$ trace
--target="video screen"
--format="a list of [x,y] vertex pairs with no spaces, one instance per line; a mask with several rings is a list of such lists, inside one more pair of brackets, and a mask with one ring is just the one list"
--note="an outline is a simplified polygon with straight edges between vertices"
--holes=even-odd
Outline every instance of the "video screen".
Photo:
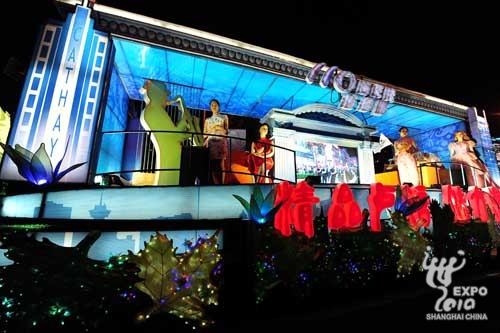
[[344,183],[355,184],[359,183],[359,170],[357,148],[346,147],[330,143],[326,143],[307,141],[297,141],[296,148],[297,180],[304,179],[308,176],[318,176],[321,180],[321,184],[331,184]]

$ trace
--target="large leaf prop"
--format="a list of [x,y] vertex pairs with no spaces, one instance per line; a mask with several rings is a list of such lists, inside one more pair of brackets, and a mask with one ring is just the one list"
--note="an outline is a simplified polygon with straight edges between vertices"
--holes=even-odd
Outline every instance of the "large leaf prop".
[[129,261],[136,264],[140,270],[139,276],[144,281],[136,283],[136,287],[150,297],[153,302],[153,306],[138,315],[137,320],[145,320],[155,313],[165,312],[182,318],[196,322],[203,326],[211,322],[205,318],[205,305],[217,304],[217,287],[211,281],[212,275],[220,263],[221,257],[217,250],[218,230],[214,235],[206,239],[200,237],[190,249],[180,256],[176,254],[177,248],[173,248],[173,241],[166,236],[159,233],[151,237],[149,242],[145,243],[145,248],[136,255],[129,251],[128,256]]

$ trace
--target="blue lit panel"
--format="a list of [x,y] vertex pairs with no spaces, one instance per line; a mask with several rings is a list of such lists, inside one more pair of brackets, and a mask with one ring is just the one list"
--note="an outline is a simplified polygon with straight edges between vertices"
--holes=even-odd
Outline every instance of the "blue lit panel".
[[[126,91],[131,99],[142,99],[138,91],[146,79],[160,80],[166,83],[172,91],[172,95],[182,94],[188,107],[200,109],[209,109],[209,99],[216,98],[221,102],[222,112],[232,115],[244,116],[261,119],[273,108],[292,110],[313,103],[327,103],[339,107],[342,95],[332,88],[323,88],[316,84],[308,84],[303,80],[296,79],[253,68],[213,59],[199,55],[170,50],[126,40],[114,39],[116,50],[115,66]],[[399,104],[389,103],[386,112],[380,116],[369,113],[350,111],[364,123],[391,138],[397,138],[399,126],[411,127],[414,134],[418,134],[457,123],[458,119]]]
[[[135,254],[144,249],[144,244],[149,241],[151,237],[156,235],[156,231],[143,230],[139,231],[110,231],[102,232],[99,238],[92,245],[87,256],[91,259],[104,261],[113,256],[126,255],[129,250]],[[185,252],[189,249],[188,244],[195,244],[200,237],[204,239],[208,238],[214,235],[217,230],[176,230],[158,231],[160,234],[165,235],[173,241],[174,248],[177,248],[176,254],[181,254]],[[89,233],[85,232],[38,232],[35,237],[39,242],[45,237],[53,243],[63,247],[75,247]],[[14,262],[5,257],[6,249],[0,249],[0,266],[10,265]],[[217,238],[218,246],[219,251],[223,249],[223,231],[219,231]]]

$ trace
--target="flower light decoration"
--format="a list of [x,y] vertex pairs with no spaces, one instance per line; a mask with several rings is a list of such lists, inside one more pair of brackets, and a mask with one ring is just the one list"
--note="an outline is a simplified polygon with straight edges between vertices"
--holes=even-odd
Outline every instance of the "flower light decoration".
[[49,185],[57,182],[67,174],[72,171],[85,164],[86,162],[77,163],[62,171],[60,169],[63,160],[66,154],[69,141],[68,141],[63,156],[54,169],[53,168],[52,163],[45,147],[45,143],[41,143],[37,151],[34,153],[23,147],[18,144],[16,144],[14,148],[1,142],[0,145],[11,159],[17,167],[19,174],[29,182],[39,186],[44,185]]
[[275,205],[275,192],[273,188],[264,196],[260,187],[255,185],[249,201],[238,195],[234,194],[233,193],[233,197],[237,199],[241,204],[243,206],[249,220],[253,221],[259,224],[263,224],[274,219],[274,216],[284,202],[280,202],[279,204]]

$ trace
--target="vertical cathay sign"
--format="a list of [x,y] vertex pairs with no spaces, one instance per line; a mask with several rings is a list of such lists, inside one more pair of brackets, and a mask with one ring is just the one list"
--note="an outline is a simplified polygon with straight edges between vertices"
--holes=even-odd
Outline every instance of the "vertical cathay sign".
[[88,9],[82,10],[78,8],[71,22],[70,27],[61,58],[62,60],[57,71],[58,75],[54,85],[53,96],[50,106],[51,111],[48,116],[46,127],[44,130],[44,137],[48,142],[49,156],[53,157],[60,156],[64,153],[65,143],[69,134],[72,109],[77,91],[78,78],[82,64],[83,51],[90,22],[89,18],[90,10]]
[[[81,162],[89,162],[92,142],[95,130],[102,87],[106,76],[106,65],[111,42],[106,34],[94,30],[90,8],[77,6],[74,14],[69,15],[64,25],[47,24],[42,30],[35,55],[26,79],[23,92],[8,143],[12,146],[18,145],[34,153],[43,144],[53,164],[63,159],[61,169]],[[67,182],[86,182],[88,171],[88,163],[67,175],[60,181]],[[16,165],[7,158],[2,165],[1,179],[20,179]]]

